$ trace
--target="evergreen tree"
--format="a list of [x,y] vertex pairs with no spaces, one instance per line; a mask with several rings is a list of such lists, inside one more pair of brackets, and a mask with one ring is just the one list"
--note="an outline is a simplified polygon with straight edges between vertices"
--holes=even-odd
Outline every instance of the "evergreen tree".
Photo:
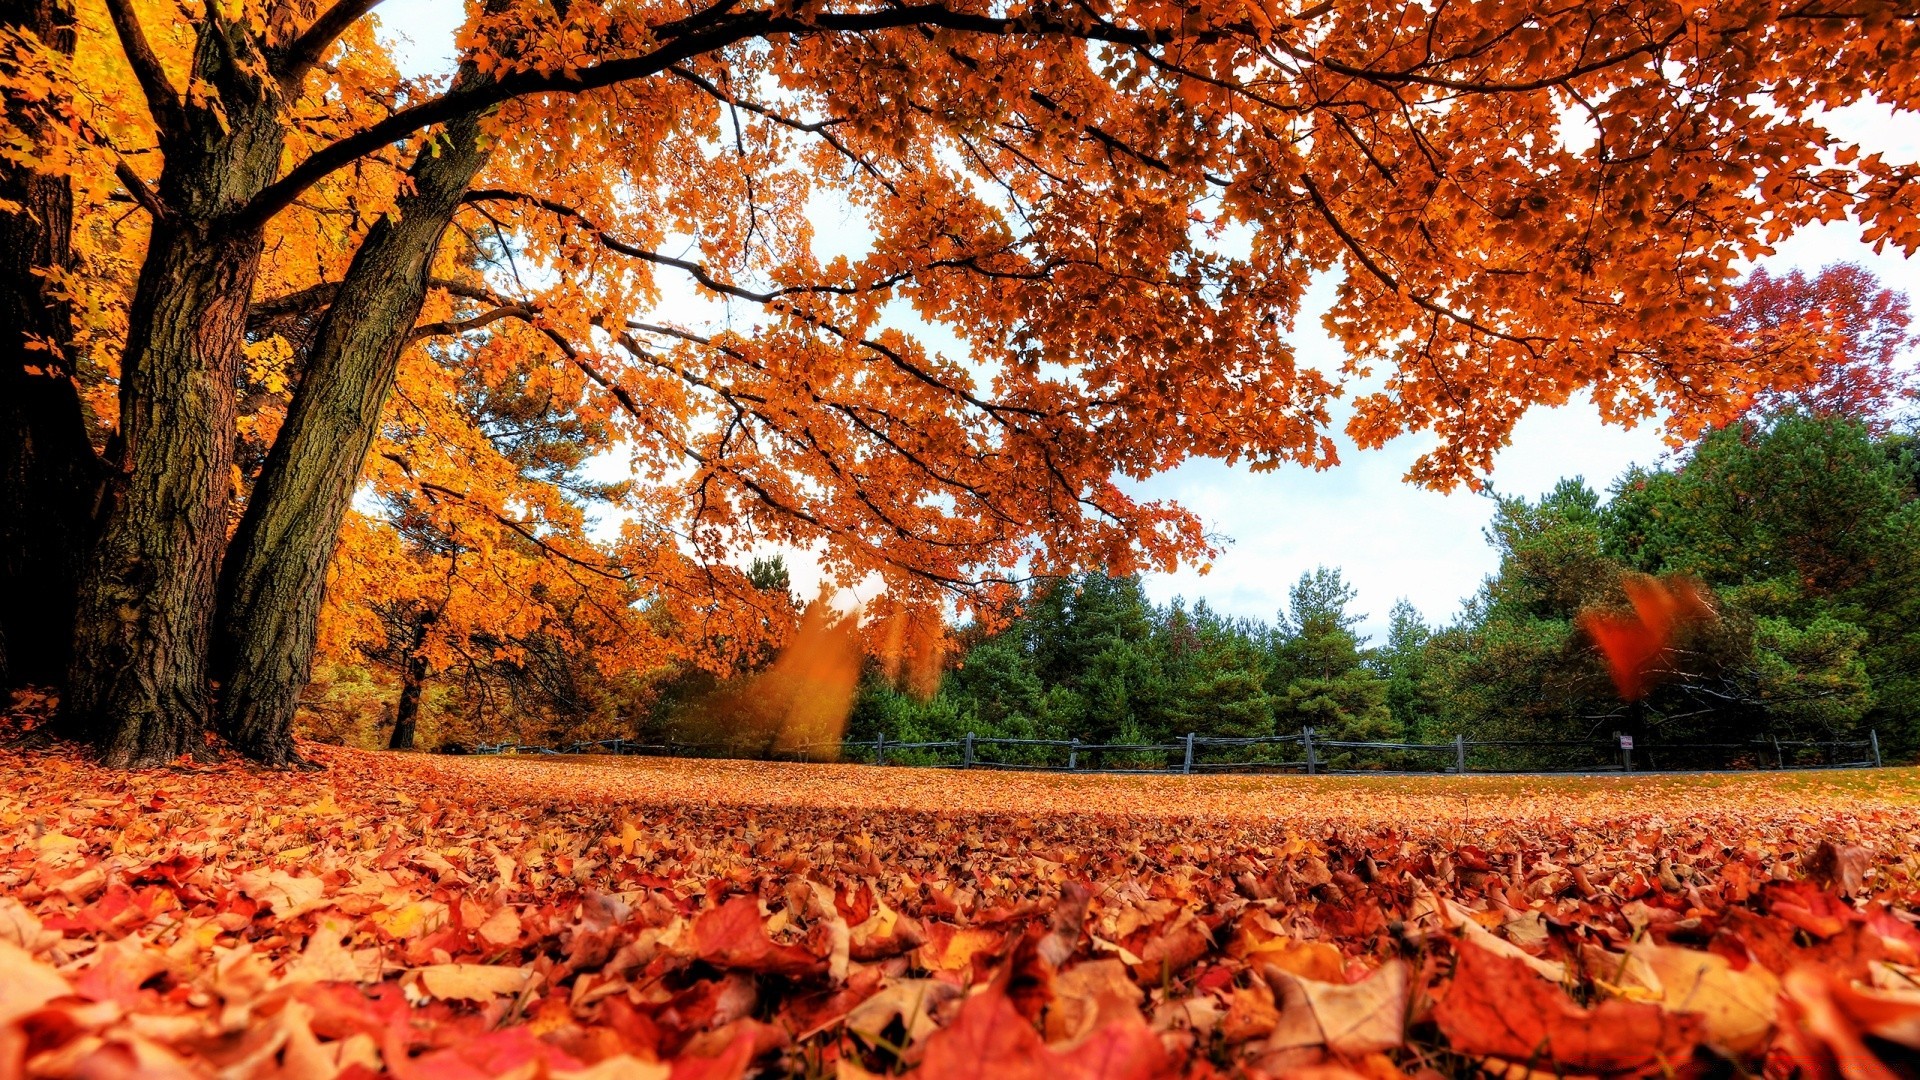
[[1288,611],[1282,617],[1274,646],[1275,667],[1269,684],[1275,698],[1277,727],[1286,731],[1312,726],[1324,738],[1340,740],[1376,740],[1397,735],[1386,697],[1387,685],[1366,663],[1362,640],[1353,630],[1365,617],[1346,611],[1358,594],[1335,568],[1320,567],[1303,575],[1290,591]]
[[1177,607],[1167,613],[1160,636],[1167,641],[1169,681],[1174,690],[1174,727],[1202,734],[1240,738],[1274,734],[1274,701],[1266,686],[1271,676],[1272,658],[1263,640],[1265,629],[1246,621],[1222,617],[1201,601],[1188,619]]
[[1418,610],[1403,597],[1391,608],[1387,642],[1371,657],[1371,665],[1387,685],[1386,701],[1397,730],[1411,737],[1425,738],[1433,724],[1434,714],[1433,692],[1427,661],[1427,647],[1434,634]]

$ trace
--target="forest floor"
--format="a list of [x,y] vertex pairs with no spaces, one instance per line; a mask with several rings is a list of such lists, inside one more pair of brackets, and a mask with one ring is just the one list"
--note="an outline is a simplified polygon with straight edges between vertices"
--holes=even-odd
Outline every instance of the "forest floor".
[[1433,815],[1506,818],[1585,811],[1611,816],[1625,809],[1748,809],[1757,803],[1781,801],[1822,810],[1920,807],[1920,767],[1760,772],[1527,775],[1323,775],[1067,773],[980,768],[969,770],[647,757],[515,755],[506,757],[430,758],[422,768],[444,767],[447,779],[505,776],[531,796],[558,785],[573,796],[613,804],[677,804],[701,800],[723,805],[796,806],[945,813],[1119,814],[1243,821],[1266,818],[1360,824],[1421,821]]
[[456,758],[309,748],[327,772],[269,773],[230,763],[117,774],[65,751],[0,754],[0,1077],[20,1075],[539,1077],[696,1078],[752,1075],[1082,1077],[1253,1075],[1639,1075],[1686,1072],[1877,1076],[1878,1061],[1909,1071],[1920,1043],[1920,771],[1891,769],[1818,773],[1607,777],[1215,777],[1076,775],[652,759]]

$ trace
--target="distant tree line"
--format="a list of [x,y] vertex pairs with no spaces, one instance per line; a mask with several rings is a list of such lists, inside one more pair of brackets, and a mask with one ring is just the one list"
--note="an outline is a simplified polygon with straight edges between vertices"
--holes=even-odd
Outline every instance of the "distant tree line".
[[[1577,477],[1535,500],[1501,495],[1486,535],[1501,564],[1447,625],[1432,626],[1404,599],[1393,607],[1383,642],[1356,633],[1355,593],[1338,569],[1321,567],[1302,575],[1273,623],[1227,616],[1201,602],[1150,603],[1138,579],[1088,572],[1037,584],[1004,630],[960,632],[961,653],[935,694],[924,699],[894,688],[875,671],[862,683],[848,738],[929,741],[977,735],[1152,744],[1193,732],[1213,736],[1283,735],[1310,726],[1326,739],[1440,741],[1451,739],[1577,740],[1635,731],[1651,743],[1845,739],[1876,729],[1891,751],[1920,749],[1920,445],[1913,436],[1834,417],[1793,411],[1713,431],[1667,467],[1627,472],[1603,497]],[[1710,587],[1719,617],[1681,636],[1652,694],[1638,707],[1620,699],[1597,652],[1575,624],[1580,611],[1627,604],[1620,582],[1631,573],[1694,575]]]
[[[1311,726],[1321,739],[1346,741],[1599,740],[1627,731],[1652,744],[1853,739],[1875,729],[1889,754],[1920,753],[1920,440],[1900,427],[1792,409],[1713,431],[1664,467],[1629,471],[1602,496],[1577,477],[1534,499],[1500,495],[1485,534],[1501,561],[1450,622],[1434,625],[1404,599],[1392,608],[1381,640],[1360,635],[1355,591],[1337,567],[1302,573],[1273,622],[1229,616],[1200,601],[1153,604],[1137,579],[1090,571],[1034,584],[990,634],[974,624],[956,630],[945,672],[929,697],[896,686],[876,659],[861,680],[846,737],[911,742],[983,737],[1071,739],[1103,743],[1168,743],[1190,732],[1226,738],[1286,734]],[[422,677],[420,643],[445,632],[447,604],[372,608],[363,660],[322,665],[301,724],[309,737],[369,746],[417,744],[429,749],[505,739],[550,745],[603,737],[695,744],[716,737],[707,703],[731,683],[694,663],[625,672],[545,628],[517,637],[505,649],[464,631],[430,680]],[[1718,618],[1685,632],[1644,704],[1623,703],[1577,617],[1582,611],[1626,607],[1622,579],[1630,573],[1694,575],[1709,588]],[[798,616],[784,564],[764,558],[744,572],[772,619]],[[749,676],[774,656],[765,647],[735,670]],[[1547,764],[1511,753],[1501,764]]]

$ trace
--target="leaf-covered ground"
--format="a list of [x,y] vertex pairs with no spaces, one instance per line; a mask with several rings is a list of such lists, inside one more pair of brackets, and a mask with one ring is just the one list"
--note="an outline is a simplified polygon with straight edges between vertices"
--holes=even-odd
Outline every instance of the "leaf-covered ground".
[[453,759],[314,749],[328,772],[288,774],[221,765],[128,774],[102,771],[63,753],[0,754],[0,1076],[477,1077],[709,1078],[754,1075],[975,1077],[1334,1076],[1708,1073],[1872,1077],[1915,1074],[1920,1030],[1920,940],[1912,910],[1920,861],[1920,780],[1909,770],[1768,776],[1580,780],[1094,777],[724,762]]

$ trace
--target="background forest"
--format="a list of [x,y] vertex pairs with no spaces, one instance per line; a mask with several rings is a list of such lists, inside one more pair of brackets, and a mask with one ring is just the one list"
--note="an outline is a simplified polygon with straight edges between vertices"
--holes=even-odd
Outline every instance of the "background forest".
[[1127,742],[1164,741],[1189,731],[1218,736],[1268,735],[1312,726],[1331,740],[1574,739],[1606,736],[1635,722],[1575,618],[1582,610],[1623,604],[1622,572],[1695,574],[1713,589],[1720,619],[1691,633],[1646,705],[1646,734],[1661,742],[1846,738],[1876,727],[1884,739],[1910,749],[1920,737],[1920,588],[1920,509],[1915,440],[1909,433],[1874,435],[1860,422],[1792,413],[1710,434],[1669,468],[1629,472],[1604,497],[1575,477],[1536,500],[1501,496],[1486,535],[1501,563],[1452,621],[1436,627],[1404,601],[1393,609],[1386,641],[1371,643],[1354,632],[1362,618],[1338,569],[1322,567],[1300,576],[1287,609],[1271,624],[1221,616],[1201,603],[1157,606],[1147,602],[1136,579],[1087,574],[1040,586],[1028,611],[1001,633],[974,639],[938,694],[924,702],[870,679],[852,725],[859,738],[942,739],[964,733]]
[[[1153,605],[1136,577],[1087,572],[1034,584],[992,634],[975,625],[956,630],[947,670],[930,696],[895,684],[881,658],[868,661],[847,737],[921,742],[965,735],[1156,743],[1190,732],[1233,737],[1288,733],[1309,725],[1332,740],[1583,739],[1636,728],[1655,743],[1847,738],[1875,728],[1891,750],[1920,747],[1920,438],[1900,426],[1790,407],[1712,432],[1662,468],[1629,472],[1603,494],[1573,477],[1537,499],[1500,495],[1486,536],[1501,564],[1451,621],[1437,625],[1404,601],[1394,607],[1385,641],[1368,641],[1354,629],[1364,620],[1338,567],[1303,573],[1272,624],[1225,616],[1201,602]],[[327,664],[309,695],[306,729],[320,738],[365,744],[390,740],[396,694],[425,747],[505,738],[548,743],[595,737],[698,742],[692,717],[724,680],[691,665],[619,673],[537,631],[511,643],[482,635],[428,677],[421,644],[438,626],[429,608],[381,603],[367,607],[375,635],[362,660]],[[1711,588],[1720,619],[1690,632],[1639,717],[1629,714],[1576,618],[1581,611],[1625,605],[1620,583],[1624,572],[1695,575]],[[765,559],[749,571],[770,613],[799,613],[782,565]],[[446,549],[445,539],[425,535],[406,540],[421,553]]]

